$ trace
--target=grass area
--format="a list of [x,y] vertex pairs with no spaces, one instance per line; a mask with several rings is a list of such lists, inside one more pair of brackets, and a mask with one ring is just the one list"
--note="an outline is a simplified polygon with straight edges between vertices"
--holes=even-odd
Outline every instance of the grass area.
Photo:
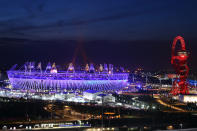
[[19,121],[17,120],[24,121],[37,120],[46,119],[51,115],[43,109],[43,107],[45,104],[44,102],[38,101],[28,101],[22,100],[14,101],[10,99],[9,102],[0,102],[0,122],[7,121]]

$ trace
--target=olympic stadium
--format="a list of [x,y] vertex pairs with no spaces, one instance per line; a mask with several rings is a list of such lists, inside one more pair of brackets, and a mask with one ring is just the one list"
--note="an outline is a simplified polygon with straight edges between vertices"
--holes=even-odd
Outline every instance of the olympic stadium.
[[34,62],[27,62],[21,67],[16,66],[18,65],[14,65],[8,72],[7,70],[8,77],[9,79],[13,89],[29,91],[40,92],[62,92],[79,90],[80,91],[88,90],[109,91],[114,91],[121,90],[122,88],[127,86],[129,73],[125,72],[123,68],[121,68],[118,72],[114,70],[113,66],[112,64],[106,65],[108,64],[100,64],[97,68],[99,69],[95,68],[93,64],[87,64],[83,67],[81,67],[81,70],[76,70],[73,64],[71,62],[69,65],[67,69],[65,70],[58,70],[55,63],[51,65],[49,62],[44,71],[42,68],[41,63],[38,63],[36,67]]

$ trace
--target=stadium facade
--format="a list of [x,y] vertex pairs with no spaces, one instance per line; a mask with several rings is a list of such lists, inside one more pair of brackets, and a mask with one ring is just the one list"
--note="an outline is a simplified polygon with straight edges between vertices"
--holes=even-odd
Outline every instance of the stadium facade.
[[125,72],[122,67],[122,70],[118,72],[113,70],[113,65],[109,64],[110,65],[104,64],[105,65],[100,64],[100,66],[96,70],[93,64],[88,65],[88,64],[82,69],[84,70],[75,70],[75,69],[72,63],[70,63],[67,69],[61,71],[57,69],[55,63],[52,66],[49,62],[45,70],[42,70],[41,62],[40,64],[39,62],[36,68],[34,62],[28,62],[21,68],[20,68],[16,65],[12,67],[8,72],[7,70],[8,77],[13,88],[14,89],[25,90],[39,92],[44,92],[48,91],[53,92],[62,92],[70,90],[75,91],[73,90],[78,90],[82,91],[87,90],[96,90],[103,91],[107,90],[116,91],[122,89],[122,88],[127,86],[128,82],[128,76],[129,74]]

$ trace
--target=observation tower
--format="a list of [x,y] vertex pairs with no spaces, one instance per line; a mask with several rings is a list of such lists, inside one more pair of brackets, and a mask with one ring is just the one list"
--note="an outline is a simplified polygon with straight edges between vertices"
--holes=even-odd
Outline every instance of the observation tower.
[[[174,80],[171,92],[173,95],[184,94],[189,94],[189,92],[187,80],[188,75],[189,71],[189,68],[187,64],[188,59],[189,55],[189,53],[186,49],[185,46],[185,42],[183,38],[184,37],[178,36],[174,39],[172,46],[171,59],[171,63],[173,66],[175,70],[178,77],[179,78],[175,78],[175,80]],[[180,41],[181,47],[181,49],[177,51],[175,50],[177,42],[178,41]]]

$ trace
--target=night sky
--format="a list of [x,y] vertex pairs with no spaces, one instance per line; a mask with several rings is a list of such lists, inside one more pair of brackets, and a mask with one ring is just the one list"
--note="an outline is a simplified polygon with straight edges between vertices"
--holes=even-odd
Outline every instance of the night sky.
[[77,1],[73,0],[19,0],[15,1],[1,0],[0,3],[0,67],[8,67],[16,63],[21,64],[27,61],[33,61],[47,63],[48,61],[55,62],[60,65],[71,62],[78,44],[82,46],[85,53],[81,53],[82,48],[78,52],[77,59],[79,63],[84,61],[82,55],[86,53],[87,61],[97,64],[102,63],[112,63],[112,64],[125,66],[133,69],[139,66],[151,71],[172,69],[170,62],[171,45],[174,37],[178,35],[183,36],[186,42],[186,48],[191,51],[190,64],[191,70],[197,70],[197,41],[196,37],[197,33],[197,0],[108,0],[81,0]]

